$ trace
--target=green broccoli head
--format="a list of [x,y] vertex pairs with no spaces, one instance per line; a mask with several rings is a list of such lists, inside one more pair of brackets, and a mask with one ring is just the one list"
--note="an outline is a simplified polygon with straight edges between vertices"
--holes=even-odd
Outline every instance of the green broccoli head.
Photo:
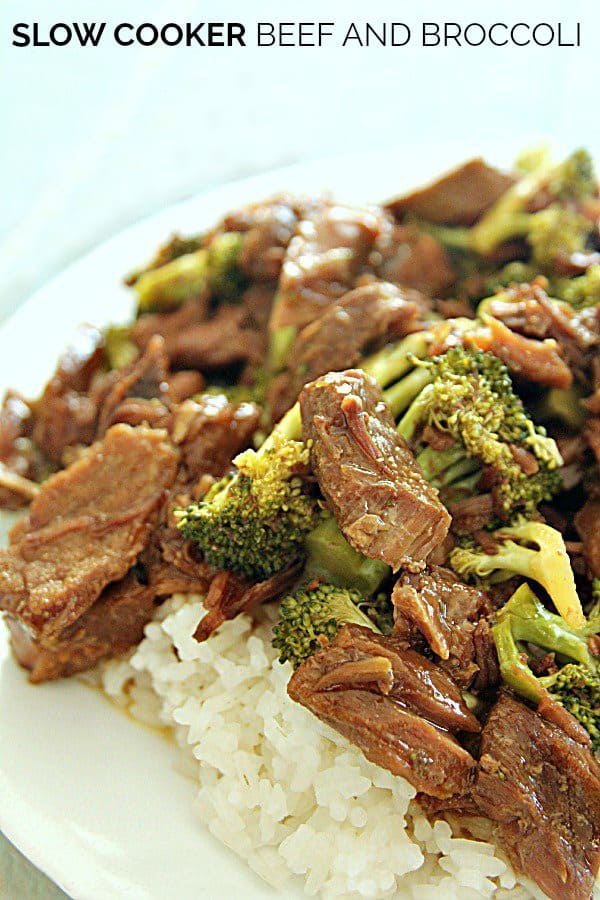
[[234,460],[238,472],[217,483],[202,500],[176,512],[182,533],[196,542],[210,565],[235,572],[252,579],[267,578],[286,568],[296,555],[303,552],[306,535],[319,519],[319,508],[316,500],[307,492],[304,478],[309,462],[309,448],[304,444],[275,433],[264,452],[245,451]]
[[552,273],[558,260],[570,258],[573,254],[585,252],[588,239],[593,227],[592,222],[572,208],[555,203],[539,212],[529,216],[527,239],[531,249],[532,263],[542,271]]
[[547,591],[560,615],[569,626],[580,627],[586,621],[577,592],[573,572],[562,535],[558,531],[543,523],[532,521],[518,523],[494,532],[493,539],[496,544],[496,553],[487,553],[471,539],[464,541],[451,552],[449,560],[451,568],[460,576],[466,579],[496,582],[508,579],[517,574],[537,582]]
[[283,599],[280,605],[281,620],[274,628],[273,646],[279,653],[279,661],[283,663],[289,660],[295,668],[311,655],[320,649],[326,641],[333,640],[343,624],[359,624],[379,633],[378,628],[372,619],[360,610],[360,605],[363,601],[358,592],[328,584],[314,582],[308,586]]
[[565,202],[571,201],[575,202],[584,200],[594,195],[596,191],[596,181],[593,162],[591,156],[587,150],[581,148],[575,151],[555,168],[548,181],[548,191],[559,200]]
[[[546,691],[572,714],[589,733],[595,750],[600,750],[600,684],[597,664],[589,652],[587,637],[600,631],[600,617],[586,620],[578,627],[569,626],[563,619],[545,608],[528,585],[523,584],[498,613],[492,632],[498,655],[502,679],[514,692],[538,704]],[[536,677],[529,665],[532,647],[555,654],[565,664],[551,675]]]
[[[503,512],[502,519],[511,520],[517,515],[532,516],[540,502],[548,500],[560,489],[560,477],[557,470],[562,460],[555,442],[545,434],[545,430],[532,422],[514,389],[507,367],[491,353],[455,347],[440,356],[418,365],[427,372],[429,382],[420,391],[400,420],[398,431],[413,448],[426,478],[441,489],[473,473],[478,464],[493,467],[496,482],[495,493]],[[419,452],[419,435],[424,424],[434,426],[440,431],[449,433],[457,445],[448,450],[432,452],[429,447]],[[535,456],[537,472],[525,475],[514,452],[520,446]],[[399,393],[396,386],[390,391]]]
[[600,754],[600,676],[597,669],[578,664],[567,664],[560,669],[553,678],[552,684],[546,685],[550,693],[589,733],[594,751]]
[[570,279],[561,279],[555,282],[554,286],[559,297],[570,304],[576,311],[600,305],[600,265],[591,265],[583,275]]

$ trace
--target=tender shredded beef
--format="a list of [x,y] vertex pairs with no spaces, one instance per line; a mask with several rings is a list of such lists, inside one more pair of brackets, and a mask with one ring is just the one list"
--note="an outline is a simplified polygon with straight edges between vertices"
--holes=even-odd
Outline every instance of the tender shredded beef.
[[194,636],[200,643],[205,640],[225,621],[234,618],[242,612],[246,612],[261,604],[278,598],[297,580],[302,570],[303,562],[299,560],[283,571],[262,582],[250,584],[239,576],[223,571],[216,574],[204,599],[204,605],[207,612],[200,622]]
[[376,239],[385,226],[385,218],[377,208],[358,208],[343,206],[324,200],[312,206],[298,224],[296,232],[287,249],[280,277],[277,301],[274,306],[269,325],[270,332],[289,327],[299,330],[318,317],[329,304],[338,299],[353,286],[355,277],[366,264]]
[[564,730],[504,693],[494,707],[482,732],[480,766],[473,796],[481,811],[499,825],[499,831],[513,865],[533,879],[552,900],[589,900],[600,863],[600,768],[589,749],[570,737]]
[[573,376],[567,364],[560,354],[560,350],[555,340],[551,339],[539,340],[526,337],[510,330],[503,322],[488,315],[485,319],[485,324],[466,328],[460,320],[449,320],[436,328],[435,338],[429,349],[430,355],[438,355],[447,351],[450,347],[462,344],[467,347],[473,347],[493,354],[503,361],[513,376],[548,387],[568,389],[573,381]]
[[456,279],[456,273],[446,250],[435,238],[413,226],[396,225],[386,231],[377,246],[379,257],[375,262],[375,271],[380,278],[404,287],[414,289],[433,298],[448,289]]
[[401,217],[410,214],[431,222],[448,225],[470,226],[504,194],[515,182],[514,176],[487,165],[483,159],[475,158],[455,169],[432,184],[389,202],[387,206],[396,216]]
[[234,456],[249,446],[260,421],[260,409],[252,403],[230,403],[223,394],[205,394],[196,400],[187,400],[178,407],[173,417],[172,440],[181,448],[182,458],[189,480],[196,481],[205,473],[218,477],[226,473]]
[[484,617],[492,611],[492,605],[483,591],[464,584],[448,569],[438,566],[432,566],[423,572],[416,574],[402,573],[395,586],[392,595],[395,619],[395,633],[410,644],[419,647],[423,639],[437,658],[438,663],[449,673],[461,688],[469,688],[475,681],[478,691],[497,683],[499,673],[495,648]]
[[60,463],[65,448],[78,444],[89,445],[95,437],[97,406],[88,394],[94,376],[99,372],[104,360],[104,341],[101,332],[91,326],[82,326],[78,331],[73,342],[61,358],[56,371],[39,399],[32,404],[33,420],[32,439],[47,458],[54,463]]
[[412,650],[403,648],[396,639],[383,637],[359,626],[344,626],[331,644],[307,659],[294,673],[288,685],[289,695],[358,746],[369,760],[405,778],[419,790],[438,798],[467,793],[475,775],[475,761],[453,736],[456,731],[478,733],[480,725],[467,708],[455,683],[438,667]]
[[209,313],[208,295],[203,301],[194,300],[186,302],[178,309],[172,312],[156,313],[147,313],[140,316],[132,326],[130,333],[131,339],[142,351],[154,335],[161,335],[167,344],[174,341],[181,332],[204,322]]
[[21,620],[8,616],[7,621],[11,635],[11,643],[16,656],[21,665],[30,670],[30,680],[34,683],[66,677],[90,668],[104,657],[119,655],[142,640],[144,627],[151,618],[154,610],[155,590],[151,587],[140,584],[131,573],[120,581],[107,587],[91,607],[80,617],[54,637],[36,639]]
[[594,577],[600,578],[600,499],[589,499],[576,515],[574,521],[576,529],[583,543],[583,552],[590,571]]
[[257,363],[262,362],[265,340],[261,333],[248,325],[246,311],[243,305],[221,305],[212,317],[200,323],[191,325],[165,337],[165,346],[171,367],[177,368],[189,368],[210,371],[249,361]]
[[402,567],[419,570],[430,552],[444,541],[450,525],[450,516],[439,500],[437,491],[425,482],[411,452],[397,432],[389,409],[377,384],[359,369],[338,373],[330,373],[306,386],[300,396],[304,441],[311,441],[311,464],[320,486],[346,538],[352,546],[367,557],[382,560],[396,570]]
[[244,237],[239,264],[244,274],[253,281],[275,281],[279,276],[286,249],[295,231],[298,220],[303,208],[303,203],[282,195],[270,201],[257,203],[243,208],[227,216],[223,226],[225,230],[244,233]]
[[[165,352],[164,339],[156,334],[149,341],[142,356],[126,370],[119,370],[114,373],[113,383],[102,401],[98,419],[97,437],[101,437],[112,424],[123,422],[134,425],[145,421],[138,412],[137,416],[124,412],[130,400],[142,401],[141,409],[148,408],[148,424],[161,424],[164,428],[170,402],[168,378],[168,359]],[[160,401],[154,404],[154,413],[148,404],[153,400]],[[129,403],[130,411],[133,406]]]
[[277,421],[295,402],[303,386],[326,372],[342,370],[357,363],[366,349],[384,338],[391,339],[403,336],[415,328],[422,305],[421,298],[413,292],[401,290],[386,282],[375,282],[352,290],[328,307],[321,316],[304,327],[298,335],[287,360],[287,370],[274,384],[269,396],[273,421]]
[[493,317],[500,320],[512,331],[534,338],[542,339],[551,338],[557,341],[570,367],[578,373],[580,380],[584,380],[591,353],[600,342],[600,331],[595,321],[588,322],[584,316],[574,310],[569,304],[550,299],[540,283],[535,282],[531,284],[516,285],[506,290],[506,298],[490,299],[487,310]]
[[176,473],[176,456],[163,431],[117,425],[108,431],[104,440],[92,446],[76,463],[47,480],[31,506],[28,518],[19,524],[11,536],[10,546],[0,552],[0,608],[20,619],[38,636],[55,637],[87,611],[107,585],[124,577],[148,542]]

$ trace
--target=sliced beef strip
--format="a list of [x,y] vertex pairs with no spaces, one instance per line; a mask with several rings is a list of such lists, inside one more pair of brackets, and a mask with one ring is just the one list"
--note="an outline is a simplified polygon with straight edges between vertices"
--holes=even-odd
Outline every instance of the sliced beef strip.
[[50,461],[60,464],[65,447],[78,444],[90,444],[94,438],[98,408],[88,393],[93,377],[99,372],[104,360],[104,340],[100,330],[86,324],[79,328],[74,340],[59,361],[56,372],[46,386],[40,398],[32,404],[33,420],[32,436],[35,443]]
[[492,710],[482,733],[480,767],[473,796],[481,811],[499,825],[499,831],[514,867],[528,874],[552,900],[589,900],[600,863],[600,768],[589,749],[572,739],[560,728],[509,695],[503,694]]
[[37,483],[47,473],[48,463],[31,439],[33,422],[31,404],[15,392],[8,390],[4,397],[0,411],[0,508],[18,509],[28,504],[38,491]]
[[[168,362],[163,338],[156,334],[149,341],[142,356],[127,369],[115,372],[114,382],[103,399],[100,410],[97,429],[97,437],[101,437],[112,424],[119,421],[128,421],[127,417],[123,417],[121,407],[133,398],[144,401],[156,400],[160,402],[157,408],[162,420],[168,412],[168,406],[170,402],[168,378]],[[148,409],[148,414],[155,418],[156,412],[152,415]],[[134,421],[129,424],[141,424]]]
[[168,342],[175,339],[177,335],[186,330],[205,321],[209,312],[208,298],[202,301],[193,300],[185,303],[178,309],[172,312],[142,314],[133,325],[130,332],[130,339],[143,351],[150,340],[154,335],[160,335]]
[[593,348],[600,343],[600,331],[594,321],[588,321],[567,304],[549,298],[542,285],[534,282],[533,284],[516,285],[506,290],[505,296],[490,300],[487,310],[493,317],[500,320],[511,330],[530,337],[541,339],[552,338],[558,342],[570,366],[583,381]]
[[467,162],[430,185],[388,202],[387,207],[398,217],[411,214],[431,222],[447,225],[470,226],[500,198],[515,182],[515,177],[490,166],[481,158],[476,158]]
[[10,546],[0,552],[0,608],[21,619],[36,636],[54,637],[81,616],[94,602],[107,585],[124,577],[148,542],[176,473],[177,460],[175,452],[162,431],[116,425],[108,431],[103,441],[95,444],[76,462],[47,481],[32,504],[29,515],[12,533]]
[[237,304],[220,306],[212,317],[201,323],[191,325],[166,336],[165,345],[171,367],[197,369],[201,371],[210,371],[245,362],[261,363],[263,358],[265,341],[264,335],[250,326],[245,307]]
[[196,400],[188,400],[179,405],[174,415],[171,435],[175,444],[181,447],[182,463],[186,468],[189,480],[197,480],[205,473],[219,478],[228,470],[234,457],[249,446],[253,435],[259,425],[260,411],[253,403],[231,403],[224,394],[205,394]]
[[448,254],[442,245],[433,237],[413,226],[396,225],[386,231],[377,244],[378,257],[374,266],[378,277],[406,288],[411,288],[431,297],[436,297],[447,290],[454,282],[457,276]]
[[[490,651],[484,632],[480,630],[476,638],[478,624],[493,608],[484,592],[459,581],[451,570],[438,566],[432,566],[423,572],[416,574],[403,573],[394,587],[392,598],[394,609],[396,633],[411,644],[415,642],[415,629],[436,656],[439,665],[447,671],[461,688],[469,688],[477,678],[479,688],[489,687],[488,680],[491,675],[497,680],[497,666],[490,662]],[[477,660],[477,644],[486,669],[485,673],[481,672]]]
[[380,209],[342,206],[329,201],[321,201],[314,204],[299,223],[295,235],[289,243],[281,271],[277,300],[273,307],[269,325],[270,332],[291,326],[298,331],[318,317],[329,304],[339,298],[353,286],[355,277],[365,265],[377,237],[385,227],[385,217]]
[[437,491],[425,481],[407,445],[397,433],[391,414],[375,381],[360,370],[348,370],[340,373],[330,373],[306,386],[300,396],[304,441],[311,441],[311,464],[320,486],[346,538],[353,547],[367,557],[384,561],[395,571],[402,567],[419,572],[430,552],[444,541],[450,525],[450,516],[439,500]]
[[560,354],[559,345],[552,339],[540,340],[529,338],[512,331],[501,321],[488,315],[484,316],[485,324],[475,326],[463,319],[450,319],[436,326],[433,340],[429,348],[429,355],[434,356],[444,353],[451,347],[461,345],[489,352],[500,358],[515,377],[545,386],[566,389],[573,383],[573,376],[567,364]]
[[341,370],[357,364],[366,349],[386,337],[390,339],[403,336],[413,329],[419,314],[420,298],[411,291],[402,290],[386,282],[375,282],[352,290],[327,308],[320,317],[304,327],[297,336],[287,361],[287,370],[273,392],[269,396],[272,417],[275,422],[294,404],[303,386],[326,372]]
[[303,561],[299,560],[283,571],[262,582],[252,585],[239,576],[226,571],[220,571],[214,577],[203,603],[207,612],[200,622],[194,636],[197,641],[201,642],[207,639],[223,622],[234,618],[243,612],[247,612],[259,605],[278,598],[296,582],[303,568]]
[[542,341],[530,339],[515,333],[498,320],[489,316],[485,325],[467,335],[466,343],[473,345],[479,349],[490,352],[502,360],[512,373],[520,378],[547,386],[567,390],[573,382],[573,376],[567,364],[560,354],[558,346],[554,340],[547,339]]
[[584,555],[589,569],[593,577],[600,578],[600,499],[588,499],[582,508],[576,514],[574,522],[578,533],[583,543]]
[[244,238],[241,250],[239,264],[242,271],[250,280],[262,282],[278,280],[286,249],[295,231],[303,206],[301,202],[286,196],[281,196],[269,201],[249,205],[227,216],[223,224],[224,231],[243,232]]
[[475,761],[453,736],[456,731],[478,732],[480,724],[465,706],[456,684],[439,668],[412,650],[403,649],[395,638],[385,638],[359,626],[344,626],[331,644],[307,659],[294,673],[288,685],[289,695],[357,746],[369,760],[406,779],[419,790],[438,798],[467,793],[475,775]]
[[11,636],[11,643],[17,659],[22,666],[30,670],[30,680],[34,683],[65,677],[90,669],[102,658],[119,655],[142,640],[144,628],[153,615],[155,592],[153,587],[141,584],[130,574],[123,579],[107,587],[91,607],[79,618],[54,638],[46,641],[36,639],[21,620],[7,616],[7,622]]

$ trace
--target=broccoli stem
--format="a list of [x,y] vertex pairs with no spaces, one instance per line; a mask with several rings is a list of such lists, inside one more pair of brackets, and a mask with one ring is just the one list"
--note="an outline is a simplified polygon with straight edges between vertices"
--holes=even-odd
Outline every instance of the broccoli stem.
[[427,355],[427,349],[432,336],[428,332],[423,331],[411,334],[395,344],[388,345],[381,350],[364,361],[361,366],[364,371],[378,382],[380,387],[385,388],[414,368],[414,359],[424,359]]
[[587,643],[587,635],[600,630],[600,620],[586,622],[582,628],[571,628],[562,618],[548,611],[527,584],[522,584],[498,613],[497,621],[492,630],[498,656],[502,678],[517,693],[536,703],[541,699],[545,688],[552,687],[555,676],[536,678],[529,667],[525,644],[532,644],[546,651],[552,651],[569,661],[591,668],[593,664]]
[[456,443],[447,450],[435,450],[431,446],[427,446],[417,454],[416,460],[426,480],[436,486],[440,483],[449,485],[453,479],[473,472],[474,468],[479,468],[478,463],[474,460],[468,458],[463,447]]
[[[385,391],[384,397],[390,406],[394,419],[407,410],[415,410],[413,418],[420,413],[421,408],[417,399],[423,390],[432,380],[430,370],[425,366],[416,366],[412,371]],[[418,422],[417,418],[415,426]]]
[[429,384],[433,380],[428,368],[424,370],[427,380],[414,401],[409,400],[410,404],[406,410],[397,427],[398,432],[404,440],[410,443],[419,427],[427,418],[432,389]]
[[525,654],[518,647],[513,636],[509,617],[492,627],[492,633],[499,661],[500,673],[503,681],[518,694],[535,703],[539,702],[543,693],[540,686],[525,660]]
[[307,563],[304,574],[305,578],[322,577],[328,582],[341,587],[347,587],[358,591],[363,597],[368,598],[374,595],[391,570],[387,565],[380,561],[366,558],[347,543],[334,518],[330,517],[318,524],[306,537]]

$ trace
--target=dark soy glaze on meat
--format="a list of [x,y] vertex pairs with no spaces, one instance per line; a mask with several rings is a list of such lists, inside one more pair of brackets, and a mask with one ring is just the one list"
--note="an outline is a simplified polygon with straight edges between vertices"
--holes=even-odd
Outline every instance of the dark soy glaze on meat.
[[344,626],[331,644],[307,659],[294,673],[288,685],[289,695],[358,746],[369,760],[406,779],[418,789],[434,797],[443,798],[468,792],[475,776],[475,759],[455,740],[454,731],[479,732],[479,723],[465,706],[457,686],[442,670],[412,650],[403,649],[395,638],[384,638],[360,626]]
[[438,498],[437,491],[425,482],[412,454],[396,430],[391,414],[376,383],[359,369],[338,373],[331,373],[305,387],[300,396],[304,440],[311,441],[311,464],[320,486],[348,542],[367,557],[384,561],[395,570],[401,567],[417,571],[423,568],[428,554],[445,539],[450,523],[450,516]]

